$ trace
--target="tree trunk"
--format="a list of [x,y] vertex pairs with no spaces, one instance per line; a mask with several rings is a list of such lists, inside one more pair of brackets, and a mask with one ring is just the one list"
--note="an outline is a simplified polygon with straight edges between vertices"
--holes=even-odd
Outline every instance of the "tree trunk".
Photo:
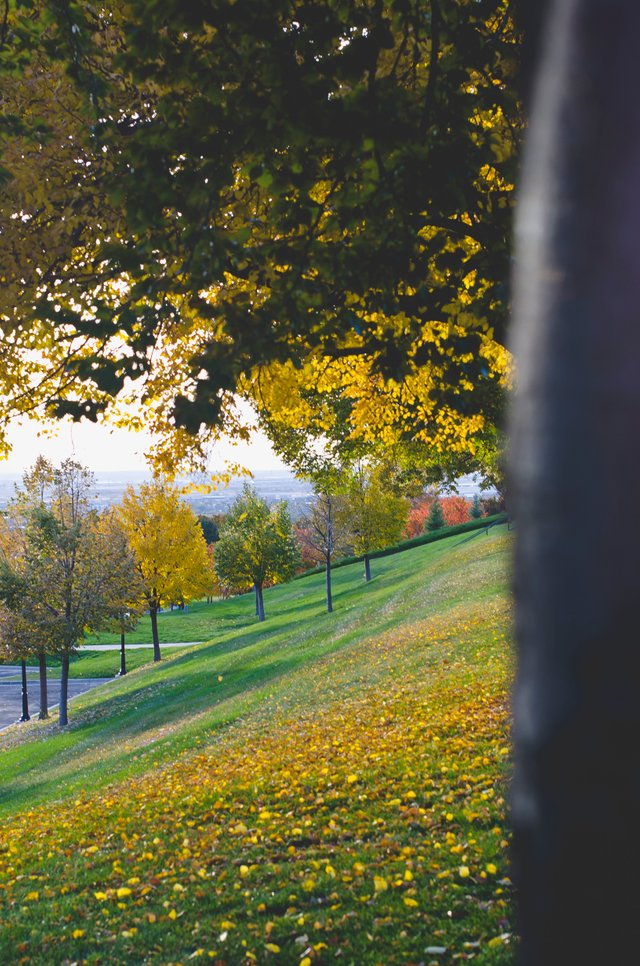
[[25,722],[30,720],[28,700],[28,692],[27,671],[26,662],[23,658],[21,661],[21,689],[22,709],[21,716],[19,719],[20,722]]
[[64,651],[62,657],[60,687],[59,718],[59,725],[62,727],[68,725],[68,689],[69,667],[69,651]]
[[120,676],[124,676],[127,672],[126,667],[126,660],[125,637],[125,631],[121,629],[120,650]]
[[511,491],[518,528],[515,579],[519,667],[514,703],[516,762],[513,788],[514,874],[520,904],[521,962],[527,966],[557,966],[637,962],[637,884],[628,885],[639,867],[640,763],[640,653],[638,631],[640,516],[629,508],[640,472],[640,378],[640,274],[638,236],[640,221],[640,101],[637,90],[637,53],[640,48],[640,4],[635,0],[573,0],[553,3],[529,132],[519,213],[515,309],[519,396],[512,422]]
[[372,576],[371,573],[370,559],[368,554],[364,554],[365,577],[365,581],[368,582],[370,581]]
[[49,715],[48,702],[48,689],[47,674],[46,655],[40,651],[38,654],[39,678],[39,692],[40,706],[38,718],[42,720],[48,719]]
[[161,660],[161,656],[157,620],[157,616],[158,606],[156,602],[152,602],[149,609],[151,622],[154,660],[156,662]]
[[264,605],[263,596],[263,588],[261,583],[254,584],[256,595],[257,615],[262,623],[265,619]]
[[327,553],[326,558],[326,594],[327,612],[332,614],[333,610],[332,590],[331,583],[331,555]]

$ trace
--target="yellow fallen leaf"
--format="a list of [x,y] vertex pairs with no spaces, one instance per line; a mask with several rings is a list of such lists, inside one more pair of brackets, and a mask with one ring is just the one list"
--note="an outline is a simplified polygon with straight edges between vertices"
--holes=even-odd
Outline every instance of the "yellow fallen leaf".
[[85,930],[79,929],[75,929],[72,933],[72,938],[74,939],[78,939],[84,937],[85,933]]
[[119,899],[127,897],[132,894],[132,890],[126,887],[121,887],[116,890],[116,895]]
[[266,949],[271,952],[274,953],[280,953],[280,948],[277,944],[273,943],[266,943]]
[[376,893],[386,891],[388,888],[388,884],[386,879],[378,876],[374,876],[374,889]]

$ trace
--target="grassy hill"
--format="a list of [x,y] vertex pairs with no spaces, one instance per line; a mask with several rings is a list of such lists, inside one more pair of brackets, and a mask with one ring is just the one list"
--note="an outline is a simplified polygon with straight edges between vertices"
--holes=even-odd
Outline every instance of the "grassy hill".
[[70,727],[61,734],[54,721],[11,729],[0,736],[0,959],[10,963],[186,963],[199,957],[215,963],[450,963],[472,958],[478,963],[512,963],[505,794],[508,771],[508,692],[511,674],[508,596],[508,535],[503,527],[470,540],[458,536],[377,561],[374,580],[365,587],[359,564],[335,572],[335,614],[324,613],[322,575],[266,592],[267,623],[257,624],[249,597],[218,603],[210,609],[209,643],[187,649],[72,701]]

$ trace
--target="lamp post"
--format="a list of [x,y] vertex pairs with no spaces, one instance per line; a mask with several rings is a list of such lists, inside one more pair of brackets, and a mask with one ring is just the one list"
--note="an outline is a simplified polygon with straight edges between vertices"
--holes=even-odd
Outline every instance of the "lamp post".
[[30,720],[28,704],[28,693],[27,680],[26,661],[22,658],[21,663],[22,700],[22,712],[19,722],[25,722]]

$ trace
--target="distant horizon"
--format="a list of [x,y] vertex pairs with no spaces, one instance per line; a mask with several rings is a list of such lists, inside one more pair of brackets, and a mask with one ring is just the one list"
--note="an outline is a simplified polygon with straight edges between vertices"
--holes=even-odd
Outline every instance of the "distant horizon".
[[[153,469],[145,469],[124,467],[119,469],[95,469],[88,464],[87,468],[96,475],[105,476],[122,476],[153,477]],[[250,471],[253,476],[277,475],[295,477],[294,471],[285,466],[281,468],[257,468]],[[24,467],[18,470],[5,470],[0,463],[0,477],[5,478],[22,477],[29,467]],[[203,476],[201,472],[191,474],[178,474],[175,479],[187,479],[197,476]],[[250,479],[238,474],[231,477],[232,480]],[[208,471],[203,475],[207,475]]]

